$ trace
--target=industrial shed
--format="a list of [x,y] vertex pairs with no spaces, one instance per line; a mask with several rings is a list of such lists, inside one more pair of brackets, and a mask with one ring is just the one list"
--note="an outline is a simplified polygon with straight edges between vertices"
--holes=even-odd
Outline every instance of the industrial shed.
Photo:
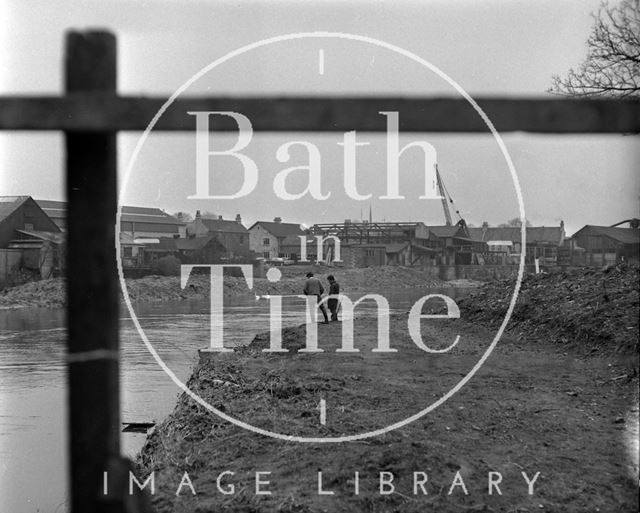
[[581,249],[585,249],[584,258],[584,264],[597,266],[606,265],[612,265],[623,261],[639,263],[640,243],[640,228],[628,228],[590,225],[586,225],[571,237]]

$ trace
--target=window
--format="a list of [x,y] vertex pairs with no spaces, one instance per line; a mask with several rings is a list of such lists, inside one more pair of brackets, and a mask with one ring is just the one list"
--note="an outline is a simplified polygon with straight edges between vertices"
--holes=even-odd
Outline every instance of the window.
[[268,251],[264,252],[263,253],[263,258],[268,259],[270,258],[270,252]]
[[268,238],[264,238],[263,241],[263,245],[268,246],[270,245],[270,239]]
[[24,228],[26,230],[34,230],[34,226],[33,223],[25,223]]
[[371,256],[369,257],[375,256],[375,251],[373,250],[365,250],[365,255],[367,256]]
[[133,248],[129,246],[127,247],[123,247],[123,257],[127,258],[131,258],[133,255]]
[[244,237],[245,236],[241,235],[239,237],[239,243],[242,244],[244,243]]

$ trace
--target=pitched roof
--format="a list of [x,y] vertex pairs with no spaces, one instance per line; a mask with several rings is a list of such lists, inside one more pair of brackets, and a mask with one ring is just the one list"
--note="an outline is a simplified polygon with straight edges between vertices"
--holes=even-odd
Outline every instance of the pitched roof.
[[[473,240],[486,242],[491,241],[504,241],[521,242],[521,227],[499,227],[475,228],[468,228],[470,235]],[[539,244],[544,243],[555,244],[560,245],[564,237],[563,228],[559,227],[546,227],[526,227],[526,240],[527,244]]]
[[640,243],[640,229],[632,228],[611,227],[605,226],[586,225],[572,236],[575,237],[578,233],[586,228],[599,235],[605,236],[624,244],[636,244]]
[[122,209],[121,221],[125,222],[148,223],[156,223],[174,225],[180,226],[186,224],[158,208],[123,206]]
[[42,231],[57,232],[61,232],[56,223],[50,218],[46,214],[36,202],[29,196],[0,196],[0,222],[3,222],[15,212],[24,206],[26,216],[36,216],[39,220],[35,223]]
[[305,235],[305,231],[300,228],[300,224],[294,223],[270,222],[262,221],[258,221],[249,228],[250,230],[259,225],[266,230],[276,237],[286,237],[292,235]]
[[35,200],[40,207],[49,217],[53,219],[66,217],[66,202],[61,201],[49,200]]
[[[158,208],[152,207],[123,206],[121,220],[124,222],[149,223],[156,223],[174,225],[182,225],[186,224],[182,222]],[[35,200],[40,207],[49,217],[56,218],[66,218],[67,203],[63,201],[49,200]]]
[[248,230],[240,223],[236,221],[232,220],[217,219],[201,218],[201,221],[206,227],[210,232],[233,233],[237,233],[242,234],[247,233]]
[[545,242],[557,244],[561,244],[564,237],[564,229],[560,227],[546,227],[530,227],[526,228],[527,243],[540,243]]
[[29,199],[29,196],[0,196],[0,222],[6,218],[10,215]]

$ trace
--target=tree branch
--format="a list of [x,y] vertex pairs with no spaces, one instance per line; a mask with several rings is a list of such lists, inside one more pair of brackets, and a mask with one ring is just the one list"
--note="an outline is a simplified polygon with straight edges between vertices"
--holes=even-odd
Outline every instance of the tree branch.
[[611,7],[604,1],[597,14],[593,14],[594,24],[591,34],[587,40],[587,55],[584,62],[575,70],[571,68],[564,79],[557,75],[552,76],[552,84],[548,92],[555,94],[582,97],[593,96],[640,97],[640,0],[622,0],[618,6]]

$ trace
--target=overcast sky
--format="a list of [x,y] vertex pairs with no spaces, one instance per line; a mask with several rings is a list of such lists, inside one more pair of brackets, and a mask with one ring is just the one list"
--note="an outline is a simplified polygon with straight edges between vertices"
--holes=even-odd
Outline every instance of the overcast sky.
[[[118,36],[119,91],[169,96],[200,69],[228,52],[262,39],[289,33],[317,31],[345,32],[379,39],[411,51],[441,69],[473,96],[544,96],[554,73],[563,74],[583,59],[597,1],[455,1],[225,2],[152,0],[148,1],[7,1],[0,3],[0,93],[61,93],[62,83],[62,52],[65,29],[97,27],[112,29]],[[152,135],[145,144],[124,192],[126,204],[163,207],[167,212],[209,210],[232,218],[239,212],[246,223],[280,216],[293,223],[338,222],[367,216],[371,204],[374,220],[401,221],[415,220],[442,225],[443,215],[438,201],[417,199],[423,188],[419,151],[403,155],[401,188],[406,200],[383,200],[385,169],[384,138],[379,134],[358,134],[358,139],[372,144],[358,149],[358,187],[361,194],[373,193],[372,201],[356,201],[347,197],[342,186],[342,134],[256,134],[246,151],[259,165],[259,184],[249,196],[238,200],[188,200],[195,191],[194,133]],[[505,140],[520,179],[528,217],[535,225],[556,225],[563,219],[570,234],[585,224],[610,224],[639,214],[640,156],[638,136],[546,136],[507,133]],[[389,50],[359,42],[334,39],[309,39],[273,44],[244,54],[207,73],[184,94],[264,94],[457,95],[450,85],[423,67]],[[402,141],[422,139],[436,147],[440,170],[457,207],[469,223],[479,225],[484,219],[495,225],[518,215],[513,185],[505,161],[491,135],[409,134]],[[59,134],[0,134],[0,190],[2,195],[30,195],[38,199],[63,199],[62,138]],[[273,179],[283,168],[304,163],[304,151],[292,151],[291,162],[281,163],[275,158],[279,144],[297,139],[313,142],[322,152],[322,191],[331,193],[329,200],[281,200],[272,192]],[[122,173],[137,141],[138,134],[121,134],[119,162]],[[241,176],[230,161],[214,180],[232,190]],[[288,183],[292,192],[301,191],[305,183],[297,178]],[[231,136],[215,138],[220,147],[234,143]],[[324,50],[324,73],[319,73],[319,49]]]

